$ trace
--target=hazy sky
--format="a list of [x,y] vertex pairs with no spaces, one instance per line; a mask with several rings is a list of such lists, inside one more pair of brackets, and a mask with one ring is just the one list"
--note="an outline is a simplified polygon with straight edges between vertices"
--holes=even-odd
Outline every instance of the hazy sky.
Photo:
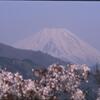
[[12,45],[15,42],[26,37],[31,35],[40,30],[46,27],[51,27],[55,28],[58,27],[65,28],[69,30],[74,33],[82,39],[86,41],[93,46],[100,50],[100,2],[92,2],[70,1],[72,2],[64,1],[36,1],[32,2],[26,1],[0,1],[0,42],[1,42]]

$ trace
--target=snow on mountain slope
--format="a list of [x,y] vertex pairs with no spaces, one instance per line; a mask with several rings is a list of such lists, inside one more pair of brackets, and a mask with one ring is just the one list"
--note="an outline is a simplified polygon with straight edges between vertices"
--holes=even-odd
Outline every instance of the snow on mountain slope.
[[91,46],[80,39],[74,34],[65,29],[61,28],[50,28],[52,29],[47,28],[37,33],[36,34],[25,39],[15,43],[14,46],[18,48],[27,49],[29,49],[37,51],[39,50],[45,53],[47,53],[55,57],[57,57],[65,61],[68,60],[74,63],[81,63],[79,64],[85,63],[91,65],[89,64],[94,64],[99,61],[100,61],[100,55],[99,50],[98,52],[95,48],[91,47]]

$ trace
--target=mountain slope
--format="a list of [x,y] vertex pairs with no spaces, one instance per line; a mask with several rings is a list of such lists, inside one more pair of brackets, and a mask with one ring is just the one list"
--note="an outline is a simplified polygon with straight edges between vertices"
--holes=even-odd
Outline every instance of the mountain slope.
[[32,62],[38,65],[43,66],[47,66],[54,63],[66,64],[66,62],[62,61],[61,60],[51,56],[47,54],[43,53],[39,51],[26,50],[22,49],[17,49],[7,45],[0,43],[0,57],[2,57],[15,58],[20,60],[27,59],[31,60]]
[[55,57],[57,57],[65,61],[68,60],[75,63],[81,63],[79,64],[85,63],[90,65],[91,63],[91,65],[96,63],[96,62],[100,61],[100,55],[99,51],[98,51],[94,48],[80,39],[75,35],[65,29],[59,29],[61,28],[56,29],[52,28],[52,29],[47,28],[34,35],[29,37],[14,44],[15,47],[20,48],[33,50],[37,51],[39,50],[45,53],[47,53]]

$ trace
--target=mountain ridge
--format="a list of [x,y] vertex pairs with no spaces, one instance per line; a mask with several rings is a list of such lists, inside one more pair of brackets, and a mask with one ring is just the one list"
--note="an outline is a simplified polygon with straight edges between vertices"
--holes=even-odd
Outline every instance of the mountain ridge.
[[66,64],[68,62],[65,62],[55,57],[52,57],[52,56],[45,53],[40,52],[42,51],[37,51],[27,50],[15,48],[11,46],[3,44],[4,43],[0,43],[0,57],[1,57],[16,58],[21,60],[25,59],[29,59],[33,61],[35,63],[42,66],[47,66],[54,63],[58,63],[57,62],[62,64]]

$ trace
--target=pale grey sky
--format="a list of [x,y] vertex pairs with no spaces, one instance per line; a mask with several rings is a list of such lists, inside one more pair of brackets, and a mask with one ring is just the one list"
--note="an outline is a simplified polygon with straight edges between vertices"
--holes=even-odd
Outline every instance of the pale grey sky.
[[79,1],[32,1],[34,2],[28,1],[0,1],[0,42],[12,45],[15,42],[37,32],[42,29],[46,27],[55,27],[65,28],[69,30],[74,33],[82,39],[86,41],[94,47],[98,49],[100,52],[100,2],[92,2],[85,1],[87,2]]

